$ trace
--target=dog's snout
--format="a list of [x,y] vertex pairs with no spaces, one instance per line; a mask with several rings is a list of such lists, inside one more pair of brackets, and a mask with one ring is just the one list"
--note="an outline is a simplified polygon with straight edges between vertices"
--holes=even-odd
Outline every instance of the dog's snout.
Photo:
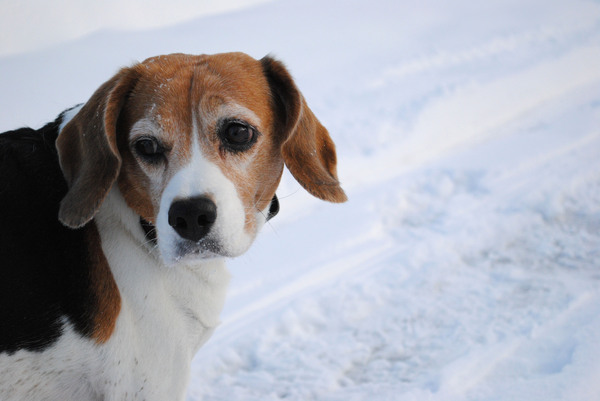
[[169,210],[168,217],[169,225],[183,238],[196,242],[200,240],[207,235],[211,228],[217,217],[217,208],[214,202],[208,198],[204,197],[194,197],[173,202]]

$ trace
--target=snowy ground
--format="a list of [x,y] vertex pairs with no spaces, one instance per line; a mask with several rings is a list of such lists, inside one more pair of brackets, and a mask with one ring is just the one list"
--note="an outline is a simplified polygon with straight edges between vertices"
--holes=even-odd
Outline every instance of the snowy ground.
[[195,360],[188,400],[600,400],[600,32],[600,1],[509,0],[441,2],[281,0],[149,31],[124,32],[104,31],[44,50],[0,58],[0,128],[4,130],[28,123],[37,127],[68,106],[84,99],[120,66],[154,54],[181,51],[196,53],[242,50],[256,57],[272,52],[288,64],[315,113],[329,129],[338,147],[340,177],[351,200],[345,205],[330,205],[311,199],[287,174],[278,192],[283,212],[266,227],[250,253],[229,263],[234,277],[220,327]]

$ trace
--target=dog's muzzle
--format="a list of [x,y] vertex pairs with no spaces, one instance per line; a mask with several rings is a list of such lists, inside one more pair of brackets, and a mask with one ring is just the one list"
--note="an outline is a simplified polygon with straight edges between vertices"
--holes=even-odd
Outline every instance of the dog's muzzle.
[[[193,242],[198,242],[207,235],[216,220],[217,214],[217,208],[213,201],[205,197],[198,197],[177,201],[172,204],[169,210],[168,220],[171,227],[183,238]],[[157,231],[155,226],[151,223],[140,217],[140,224],[145,234],[146,240],[156,245],[157,243]],[[277,196],[273,195],[266,218],[267,221],[279,214],[280,206]]]

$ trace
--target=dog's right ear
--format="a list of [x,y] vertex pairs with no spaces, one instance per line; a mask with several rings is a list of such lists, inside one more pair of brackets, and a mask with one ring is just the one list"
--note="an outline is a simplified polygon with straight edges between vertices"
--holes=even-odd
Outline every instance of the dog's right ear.
[[68,192],[61,202],[59,212],[59,220],[65,225],[72,228],[82,227],[94,217],[119,174],[121,161],[117,146],[116,131],[118,118],[128,95],[132,90],[138,78],[138,73],[132,68],[125,68],[118,72],[115,76],[100,87],[82,108],[65,126],[60,133],[56,142],[59,158],[60,166],[69,188]]

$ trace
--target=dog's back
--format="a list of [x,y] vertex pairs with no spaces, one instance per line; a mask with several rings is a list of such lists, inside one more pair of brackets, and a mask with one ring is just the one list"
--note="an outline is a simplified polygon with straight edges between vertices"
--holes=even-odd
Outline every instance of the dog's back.
[[61,335],[63,318],[68,317],[78,330],[86,331],[84,307],[86,301],[84,289],[87,280],[85,267],[86,249],[83,239],[83,230],[66,229],[57,219],[59,203],[67,191],[67,186],[60,169],[54,143],[58,133],[58,122],[53,122],[38,130],[26,128],[0,134],[0,245],[0,341],[0,352],[14,353],[19,350],[40,351],[52,344]]

